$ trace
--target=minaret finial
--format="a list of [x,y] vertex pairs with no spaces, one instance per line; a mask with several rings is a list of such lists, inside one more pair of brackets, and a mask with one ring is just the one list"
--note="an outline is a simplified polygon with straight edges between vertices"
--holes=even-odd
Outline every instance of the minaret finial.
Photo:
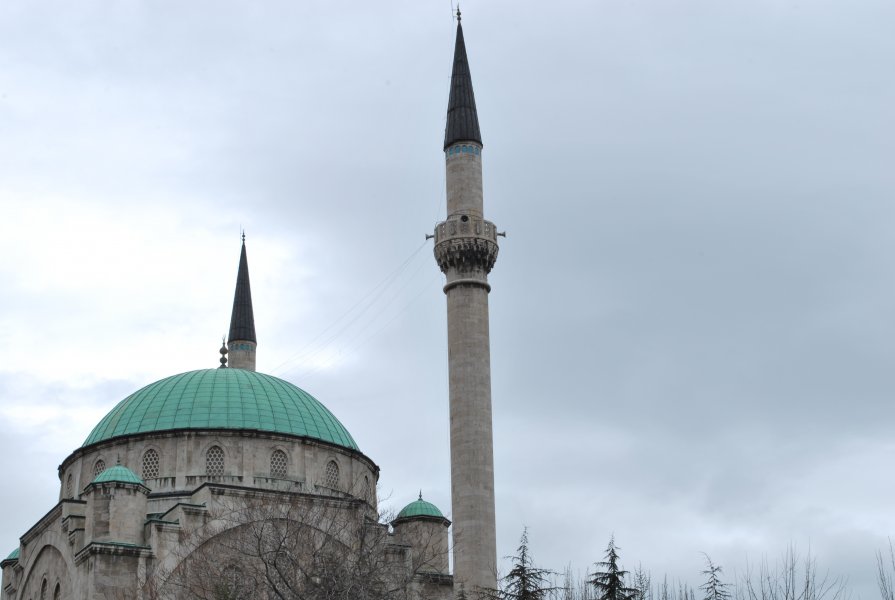
[[241,231],[241,239],[243,246],[245,243],[245,237],[246,239],[245,231],[243,228]]
[[221,363],[219,368],[227,368],[227,356],[228,350],[226,344],[226,337],[222,335],[222,346],[219,351],[221,355],[220,362]]
[[458,1],[456,15],[458,23],[461,21],[461,14],[459,2]]
[[419,500],[420,500],[424,499],[422,497],[422,492],[420,489],[419,494]]

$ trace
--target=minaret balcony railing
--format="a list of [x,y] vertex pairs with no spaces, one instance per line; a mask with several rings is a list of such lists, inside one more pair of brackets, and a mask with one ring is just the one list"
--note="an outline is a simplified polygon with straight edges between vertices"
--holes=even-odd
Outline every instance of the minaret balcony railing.
[[477,237],[487,239],[497,243],[497,231],[495,226],[492,222],[479,218],[466,215],[452,216],[447,220],[436,225],[434,233],[436,246],[443,241],[455,238]]

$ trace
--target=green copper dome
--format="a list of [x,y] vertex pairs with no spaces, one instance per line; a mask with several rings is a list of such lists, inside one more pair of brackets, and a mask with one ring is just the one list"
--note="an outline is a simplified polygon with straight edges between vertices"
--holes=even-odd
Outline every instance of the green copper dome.
[[292,384],[270,375],[240,369],[221,368],[192,371],[172,376],[150,384],[126,398],[102,419],[84,442],[85,446],[120,436],[159,431],[186,429],[225,429],[266,431],[312,438],[357,450],[357,445],[345,427],[315,398]]
[[114,482],[130,483],[135,484],[144,485],[144,483],[133,471],[122,465],[118,464],[102,472],[94,479],[93,483],[97,484],[101,483]]
[[19,547],[16,547],[7,557],[4,561],[18,560],[18,559],[20,555],[20,551]]
[[419,499],[410,503],[401,510],[395,520],[417,517],[430,517],[434,518],[445,519],[444,515],[441,512],[435,505],[422,499],[422,494]]

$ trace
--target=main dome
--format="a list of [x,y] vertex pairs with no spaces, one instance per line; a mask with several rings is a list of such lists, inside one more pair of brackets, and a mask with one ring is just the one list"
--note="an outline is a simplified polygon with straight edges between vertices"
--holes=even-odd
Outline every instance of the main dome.
[[169,377],[148,385],[124,399],[99,422],[84,442],[83,447],[116,437],[150,432],[189,429],[225,429],[265,431],[312,438],[355,450],[359,450],[351,435],[332,413],[311,395],[292,384],[273,376],[241,369],[219,368],[192,371]]

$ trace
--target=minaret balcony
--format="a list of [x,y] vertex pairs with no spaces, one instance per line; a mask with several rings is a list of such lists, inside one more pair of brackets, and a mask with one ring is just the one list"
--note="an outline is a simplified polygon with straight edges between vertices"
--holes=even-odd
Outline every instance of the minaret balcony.
[[434,253],[440,269],[452,280],[452,276],[466,277],[487,275],[492,269],[498,255],[497,231],[493,222],[467,215],[454,215],[436,226],[434,234]]

